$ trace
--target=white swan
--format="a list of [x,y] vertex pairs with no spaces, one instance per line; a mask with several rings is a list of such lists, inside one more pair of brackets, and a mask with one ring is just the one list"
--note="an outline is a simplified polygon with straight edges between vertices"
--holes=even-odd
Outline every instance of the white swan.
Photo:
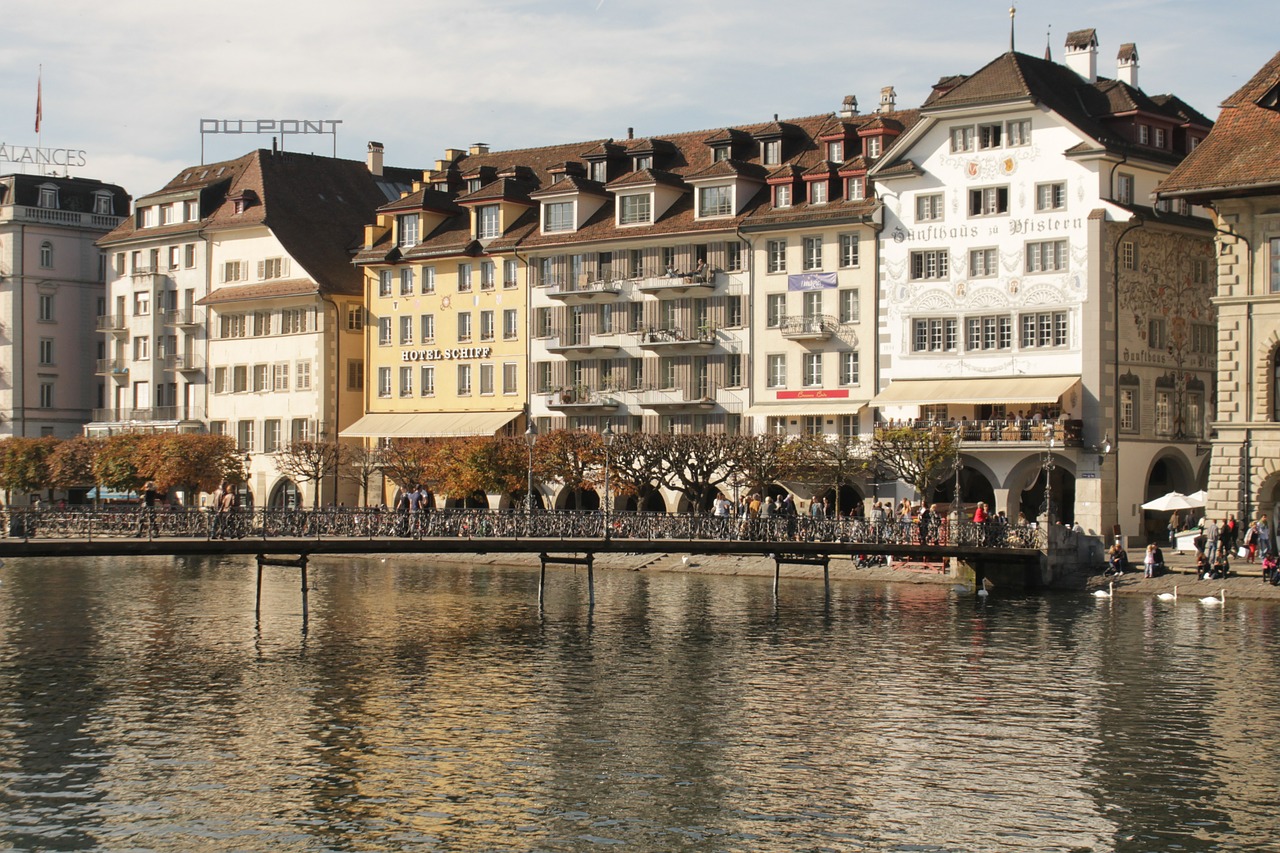
[[1159,593],[1156,597],[1160,600],[1170,600],[1177,601],[1177,591],[1178,587],[1175,585],[1172,593],[1166,592]]
[[1097,598],[1112,598],[1114,593],[1114,582],[1110,582],[1106,591],[1100,589],[1093,592],[1093,596]]
[[1204,605],[1210,606],[1223,604],[1225,601],[1225,588],[1220,591],[1220,597],[1208,596],[1200,598],[1200,603]]
[[989,591],[985,587],[977,590],[976,595],[982,599],[986,599],[989,595]]

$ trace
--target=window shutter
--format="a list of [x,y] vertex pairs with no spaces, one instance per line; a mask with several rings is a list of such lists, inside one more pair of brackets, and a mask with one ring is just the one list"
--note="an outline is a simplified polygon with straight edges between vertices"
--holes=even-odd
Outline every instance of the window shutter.
[[649,390],[657,387],[659,363],[659,358],[655,356],[651,357],[644,357],[642,360],[642,390]]
[[287,258],[281,259],[281,268],[280,266],[281,277],[288,277],[291,272],[291,259]]

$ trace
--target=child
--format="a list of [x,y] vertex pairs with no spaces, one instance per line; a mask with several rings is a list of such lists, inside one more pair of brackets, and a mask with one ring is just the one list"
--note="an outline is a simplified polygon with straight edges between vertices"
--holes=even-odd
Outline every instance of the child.
[[1144,578],[1154,578],[1156,565],[1156,547],[1153,542],[1147,546],[1144,558]]

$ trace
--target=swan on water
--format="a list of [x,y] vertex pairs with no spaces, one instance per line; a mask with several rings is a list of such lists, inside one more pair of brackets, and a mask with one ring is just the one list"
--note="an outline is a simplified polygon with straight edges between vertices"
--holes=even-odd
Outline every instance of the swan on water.
[[1208,596],[1200,598],[1200,603],[1206,605],[1219,605],[1225,603],[1225,588],[1220,591],[1220,597]]
[[1097,598],[1112,598],[1114,593],[1114,582],[1110,582],[1106,591],[1100,589],[1093,592],[1093,596]]
[[1175,585],[1172,593],[1166,592],[1159,593],[1156,597],[1160,600],[1170,600],[1177,601],[1177,591],[1178,587]]

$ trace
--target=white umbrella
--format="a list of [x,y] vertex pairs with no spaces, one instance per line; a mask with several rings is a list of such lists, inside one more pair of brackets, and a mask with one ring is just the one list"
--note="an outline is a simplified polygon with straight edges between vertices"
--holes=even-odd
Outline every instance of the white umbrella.
[[1143,509],[1157,511],[1168,511],[1197,508],[1203,505],[1203,501],[1196,502],[1187,496],[1177,492],[1171,492],[1141,505]]
[[1207,492],[1204,490],[1199,490],[1186,496],[1188,500],[1195,502],[1195,506],[1204,506],[1207,502]]

